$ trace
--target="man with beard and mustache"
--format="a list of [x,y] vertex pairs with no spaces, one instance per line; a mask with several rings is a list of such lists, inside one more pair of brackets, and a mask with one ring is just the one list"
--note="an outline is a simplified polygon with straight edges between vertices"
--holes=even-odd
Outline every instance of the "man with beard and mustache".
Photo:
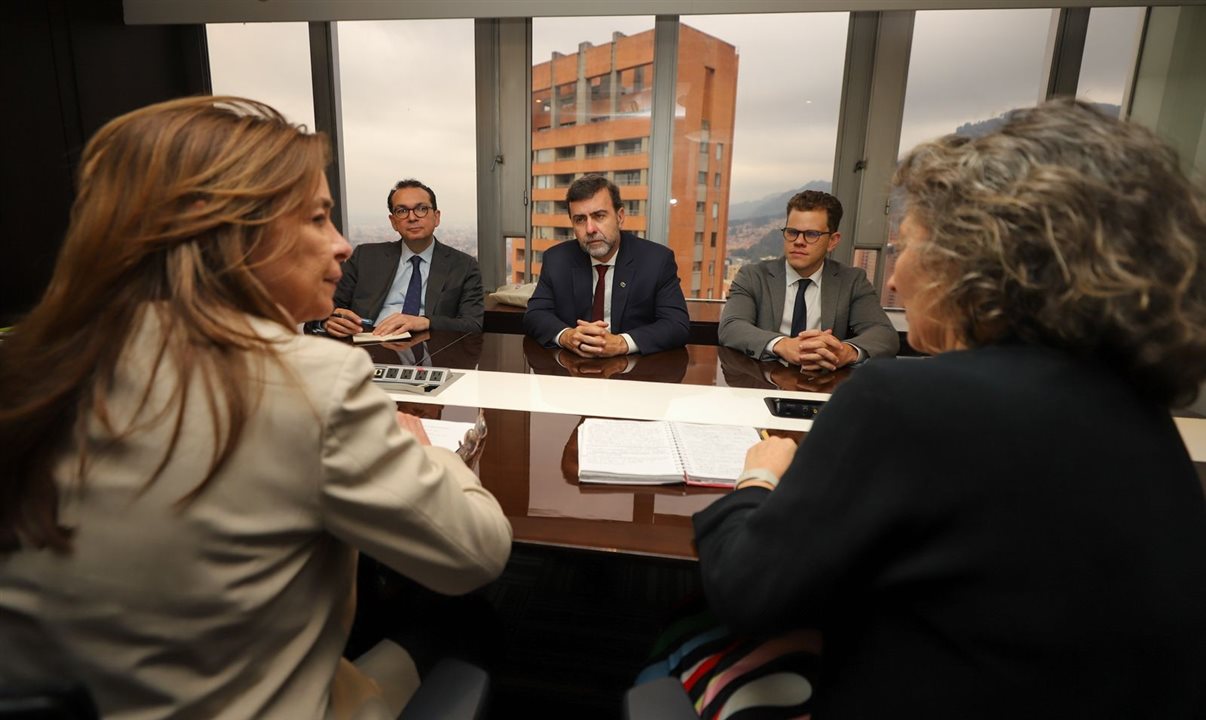
[[561,243],[544,252],[542,273],[524,316],[525,332],[546,347],[560,347],[584,357],[609,357],[636,353],[647,354],[685,345],[689,331],[689,319],[672,250],[621,229],[625,216],[618,187],[602,175],[593,174],[577,179],[568,189],[566,199],[577,243]]

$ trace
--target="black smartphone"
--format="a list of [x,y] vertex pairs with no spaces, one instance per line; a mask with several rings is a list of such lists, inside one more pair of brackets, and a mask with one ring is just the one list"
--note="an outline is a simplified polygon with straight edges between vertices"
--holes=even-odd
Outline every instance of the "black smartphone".
[[778,417],[805,419],[814,419],[823,407],[826,401],[822,400],[813,400],[790,398],[766,397],[765,401],[771,414]]

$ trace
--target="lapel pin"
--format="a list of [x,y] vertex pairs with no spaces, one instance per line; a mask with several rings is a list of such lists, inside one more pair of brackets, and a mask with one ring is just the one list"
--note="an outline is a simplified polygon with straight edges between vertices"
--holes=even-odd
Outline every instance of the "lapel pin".
[[623,288],[627,287],[626,286],[626,282],[622,281],[620,283],[620,287]]

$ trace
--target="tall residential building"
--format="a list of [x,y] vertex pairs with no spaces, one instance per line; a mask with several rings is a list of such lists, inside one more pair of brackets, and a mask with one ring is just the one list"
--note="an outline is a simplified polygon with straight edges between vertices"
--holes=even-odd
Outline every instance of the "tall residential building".
[[[532,241],[513,240],[511,262],[513,282],[521,281],[529,259],[534,277],[540,273],[542,252],[554,243],[574,239],[565,201],[566,189],[575,178],[587,173],[604,173],[620,188],[626,216],[624,228],[645,236],[648,215],[654,36],[651,30],[631,36],[614,33],[612,43],[596,46],[583,42],[575,54],[554,53],[551,59],[533,66],[532,129]],[[674,251],[685,296],[722,299],[726,251],[726,233],[738,59],[735,46],[681,24],[675,111],[668,246]]]

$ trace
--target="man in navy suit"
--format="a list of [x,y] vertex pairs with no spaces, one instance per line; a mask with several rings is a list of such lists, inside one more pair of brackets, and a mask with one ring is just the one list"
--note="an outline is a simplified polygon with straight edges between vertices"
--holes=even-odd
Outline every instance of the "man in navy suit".
[[625,216],[618,187],[601,175],[586,175],[572,183],[565,199],[578,243],[561,242],[544,253],[542,273],[524,316],[525,332],[546,347],[560,347],[584,357],[608,357],[637,353],[647,354],[685,345],[689,330],[689,319],[679,282],[674,254],[666,247],[621,230]]
[[429,330],[445,330],[466,333],[481,333],[483,324],[484,310],[482,282],[478,263],[474,258],[437,240],[434,233],[441,220],[434,190],[416,179],[405,179],[394,185],[387,195],[390,222],[400,237],[396,242],[361,244],[342,266],[342,276],[334,294],[335,311],[323,324],[329,335],[342,338],[362,331],[363,321],[378,335]]

